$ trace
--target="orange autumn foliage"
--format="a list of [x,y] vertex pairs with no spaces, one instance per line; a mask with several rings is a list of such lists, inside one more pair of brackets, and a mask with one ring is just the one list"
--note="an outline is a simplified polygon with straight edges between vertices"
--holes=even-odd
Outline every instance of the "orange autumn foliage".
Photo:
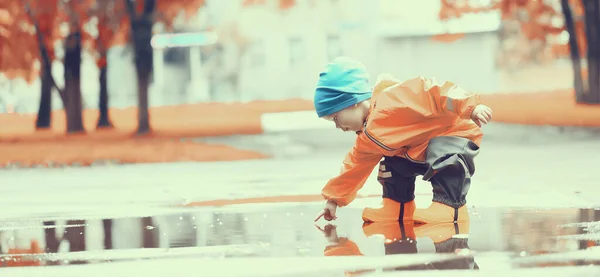
[[18,1],[0,1],[0,71],[8,79],[22,78],[31,83],[39,75],[39,67],[34,66],[37,59],[37,47],[35,43],[29,43],[34,38],[31,26],[19,23],[27,20],[27,15]]
[[205,2],[204,0],[157,0],[157,7],[158,15],[157,20],[160,21],[168,27],[171,27],[173,22],[175,18],[179,13],[183,13],[184,17],[188,19],[196,14],[201,7],[204,6]]
[[96,56],[96,62],[99,69],[107,66],[106,54],[107,54],[109,48],[115,45],[126,45],[128,41],[127,25],[127,20],[123,1],[119,0],[107,0],[97,2],[89,11],[90,14],[89,21],[96,20],[97,35],[91,48]]
[[[563,15],[558,0],[547,1],[509,0],[493,0],[487,5],[469,5],[469,1],[457,0],[441,0],[441,8],[438,16],[442,20],[448,20],[461,17],[461,15],[495,11],[499,12],[507,33],[512,33],[504,39],[510,39],[514,41],[506,44],[513,48],[509,50],[513,56],[516,51],[523,55],[522,60],[539,59],[539,55],[544,55],[548,58],[564,57],[569,55],[567,42],[563,36],[565,31]],[[579,43],[580,51],[585,51],[587,43],[585,37],[583,21],[580,19],[583,11],[581,0],[570,0],[571,8],[575,16],[576,35]],[[525,42],[529,42],[531,48],[524,47]]]
[[[37,44],[37,39],[35,35],[36,30],[40,32],[44,40],[43,44],[44,44],[48,52],[51,61],[55,59],[54,43],[59,40],[63,39],[65,36],[60,31],[59,27],[62,22],[60,21],[65,18],[62,14],[63,10],[59,6],[60,0],[31,0],[27,1],[30,6],[30,17],[26,11],[22,11],[25,16],[22,21],[27,23],[27,25],[31,26],[33,32],[30,44]],[[34,23],[37,23],[39,30],[34,29]],[[21,5],[21,10],[26,8]],[[22,1],[14,1],[20,3]]]
[[[78,22],[82,27],[80,18],[85,16],[84,1],[72,1],[67,4],[58,0],[30,0],[24,1],[14,0],[1,1],[0,9],[8,12],[2,14],[2,30],[0,35],[2,56],[0,63],[0,71],[9,79],[21,78],[29,82],[34,81],[39,75],[41,67],[40,54],[40,45],[44,46],[50,62],[56,59],[54,48],[55,43],[61,41],[67,35],[60,30],[61,23]],[[84,33],[84,41],[87,38]]]
[[[59,1],[59,8],[62,12],[57,13],[59,22],[64,23],[68,23],[69,28],[68,33],[80,32],[82,43],[85,48],[89,48],[93,47],[94,37],[90,33],[85,30],[85,25],[89,19],[91,14],[89,9],[94,5],[96,5],[97,0],[79,0],[75,1]],[[45,0],[37,0],[40,1],[47,1]]]
[[[277,7],[281,10],[285,10],[293,7],[297,4],[295,0],[273,0],[276,1]],[[243,0],[242,5],[246,7],[251,6],[259,6],[268,4],[268,0]]]
[[[105,0],[101,1],[91,0],[65,1],[57,0],[2,0],[0,6],[0,72],[10,79],[20,78],[31,82],[38,78],[40,71],[40,51],[35,25],[38,27],[51,62],[56,59],[54,46],[57,42],[61,44],[69,32],[80,31],[83,44],[87,50],[98,54],[97,64],[101,67],[106,66],[106,50],[115,45],[123,45],[129,42],[129,22],[123,0]],[[182,12],[188,18],[196,13],[204,4],[204,0],[157,0],[155,21],[164,23],[167,27],[171,26],[174,18]],[[92,20],[96,20],[97,35],[93,36],[83,26],[89,24]],[[144,0],[136,0],[138,10],[143,7]],[[59,28],[65,24],[69,27],[67,32]],[[29,5],[29,13],[24,5]]]
[[[12,13],[8,10],[9,6],[3,6],[7,4],[5,3],[0,3],[0,54],[4,53],[2,52],[3,46],[5,42],[5,38],[8,37],[10,30],[9,30],[13,20],[11,14]],[[1,66],[2,62],[3,55],[0,55],[0,64]]]

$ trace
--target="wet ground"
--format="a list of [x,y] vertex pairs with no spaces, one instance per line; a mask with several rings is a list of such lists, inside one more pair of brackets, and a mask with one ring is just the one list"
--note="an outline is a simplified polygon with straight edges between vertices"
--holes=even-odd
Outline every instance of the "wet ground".
[[[339,170],[339,162],[344,153],[321,151],[310,156],[261,161],[165,164],[67,169],[32,169],[0,172],[0,250],[1,272],[9,276],[121,276],[125,273],[148,277],[187,274],[206,276],[351,276],[398,275],[410,270],[412,275],[439,276],[467,276],[471,274],[486,276],[600,276],[600,203],[597,199],[600,192],[594,170],[581,170],[586,166],[596,164],[600,146],[594,141],[567,145],[554,142],[550,145],[517,145],[488,143],[481,155],[469,197],[471,219],[468,224],[421,225],[377,224],[363,226],[360,216],[363,207],[377,204],[381,188],[372,177],[360,192],[364,196],[338,212],[339,219],[328,226],[326,222],[313,223],[313,218],[322,206],[319,193],[324,181]],[[418,207],[428,207],[432,189],[425,183],[419,181],[416,192]]]
[[[298,203],[294,204],[272,204],[231,206],[222,208],[204,207],[168,208],[161,215],[140,217],[104,217],[84,216],[38,218],[34,220],[5,220],[0,224],[1,259],[3,267],[34,267],[116,263],[134,264],[144,260],[170,261],[185,259],[196,260],[198,264],[225,259],[267,257],[285,262],[285,258],[314,258],[328,256],[361,256],[373,258],[385,256],[385,259],[356,260],[354,264],[341,260],[319,261],[313,269],[305,268],[294,273],[325,271],[335,276],[363,271],[444,270],[459,269],[466,270],[493,271],[535,267],[566,267],[585,266],[589,272],[600,272],[600,228],[600,209],[561,208],[557,209],[471,208],[471,222],[458,224],[429,224],[416,226],[395,223],[363,225],[360,216],[361,209],[350,208],[332,225],[321,223],[316,226],[312,224],[313,214],[306,211],[318,210],[320,203]],[[237,276],[256,275],[251,273],[254,269],[222,268],[221,272],[233,272]],[[267,268],[256,269],[259,273],[265,270],[272,274],[289,276],[274,263]],[[206,272],[207,268],[198,267],[197,272]],[[91,267],[88,276],[95,276]],[[70,276],[67,271],[60,276]],[[315,262],[307,259],[308,264]]]

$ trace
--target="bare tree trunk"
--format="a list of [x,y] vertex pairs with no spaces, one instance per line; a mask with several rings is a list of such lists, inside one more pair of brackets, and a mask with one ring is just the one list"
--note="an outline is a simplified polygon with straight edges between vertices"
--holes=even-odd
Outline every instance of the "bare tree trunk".
[[146,134],[151,131],[149,114],[149,107],[148,90],[150,78],[150,74],[138,73],[137,80],[138,78],[138,129],[137,133],[143,135],[141,134]]
[[[52,96],[52,78],[49,65],[43,65],[41,75],[41,91],[40,102],[36,120],[36,129],[47,129],[51,128]],[[42,64],[46,62],[42,58]]]
[[81,53],[82,49],[81,40],[81,34],[78,32],[74,32],[69,34],[65,41],[64,75],[65,81],[66,102],[64,106],[65,107],[67,122],[67,133],[77,133],[84,132],[82,113],[82,103],[80,79],[81,75]]
[[109,249],[113,249],[112,228],[113,230],[113,219],[103,219],[104,240],[104,248],[105,250]]
[[[87,251],[86,236],[86,220],[69,220],[65,223],[68,225],[76,225],[74,226],[66,228],[63,238],[69,242],[69,252],[80,252]],[[87,264],[90,262],[86,259],[82,259],[80,260],[73,260],[68,263],[70,264]]]
[[44,226],[45,240],[46,248],[45,252],[48,253],[57,253],[60,242],[60,241],[57,237],[55,225],[56,225],[56,221],[45,221],[43,222]]
[[573,18],[572,11],[569,4],[569,0],[561,0],[562,11],[565,18],[565,24],[567,31],[569,35],[569,46],[570,54],[574,75],[574,86],[577,102],[584,101],[586,93],[584,86],[582,75],[581,60],[581,56],[579,52],[579,45],[578,45],[575,27],[575,22]]
[[104,128],[113,128],[109,115],[108,98],[107,75],[107,67],[105,66],[100,68],[99,81],[100,86],[99,99],[99,119],[97,125],[97,129]]
[[589,89],[587,97],[585,100],[586,103],[595,104],[600,104],[600,1],[596,0],[581,0],[584,6],[585,20],[585,26],[587,42],[588,85]]
[[133,36],[133,43],[135,51],[135,62],[137,74],[138,86],[138,134],[146,134],[151,132],[149,113],[148,88],[152,73],[153,59],[153,52],[151,44],[153,19],[156,4],[156,0],[145,0],[142,14],[137,14],[133,1],[124,0],[127,7],[131,24],[131,32]]
[[[141,219],[142,235],[142,240],[143,248],[158,248],[159,246],[159,233],[160,235],[159,229],[154,226],[154,222],[152,218],[153,217],[144,217]],[[152,228],[147,228],[150,227]]]
[[79,252],[87,250],[85,236],[86,236],[85,231],[86,220],[67,220],[66,224],[71,226],[66,228],[63,237],[69,241],[69,252]]
[[51,73],[51,65],[52,61],[50,58],[50,49],[47,48],[44,35],[40,32],[39,24],[32,14],[29,3],[25,2],[25,9],[31,21],[33,22],[36,35],[37,44],[39,49],[42,68],[42,87],[41,92],[40,107],[38,111],[38,117],[36,120],[36,128],[49,128],[51,124],[51,93],[46,93],[52,89],[47,89],[45,82],[50,82],[51,86],[55,87],[65,107],[66,101],[66,95],[64,91],[58,88]]

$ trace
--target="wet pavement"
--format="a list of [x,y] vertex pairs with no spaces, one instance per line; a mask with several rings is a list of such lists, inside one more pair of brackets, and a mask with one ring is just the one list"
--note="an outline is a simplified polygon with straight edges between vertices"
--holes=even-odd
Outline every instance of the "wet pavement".
[[[563,267],[586,266],[587,270],[600,271],[600,219],[600,209],[580,209],[572,208],[550,209],[486,208],[470,208],[471,222],[458,224],[429,224],[416,226],[394,223],[376,223],[363,226],[360,216],[361,209],[351,207],[333,224],[312,225],[313,211],[318,210],[320,203],[300,203],[296,204],[264,204],[250,209],[246,206],[177,208],[157,216],[107,218],[86,218],[82,216],[57,220],[47,219],[4,221],[0,223],[1,259],[2,267],[37,267],[111,263],[134,263],[147,260],[195,259],[199,263],[206,259],[221,261],[231,259],[264,257],[277,259],[343,256],[385,257],[385,259],[357,261],[353,263],[334,261],[321,270],[331,274],[326,276],[359,275],[363,273],[414,270],[449,270],[453,269],[491,271],[536,267]],[[247,276],[252,269],[238,269],[236,276]],[[272,267],[271,275],[281,270]],[[207,272],[198,267],[197,272]]]
[[[323,203],[318,194],[324,182],[337,172],[346,149],[328,150],[321,145],[309,155],[258,161],[162,164],[66,169],[36,169],[0,171],[0,272],[8,276],[122,276],[124,272],[146,277],[177,275],[181,272],[204,276],[384,276],[405,274],[429,276],[541,276],[600,276],[600,216],[598,196],[600,192],[595,171],[582,168],[597,164],[600,145],[594,141],[571,143],[554,142],[543,145],[537,141],[525,144],[521,141],[517,144],[488,142],[477,160],[478,166],[469,195],[471,219],[469,224],[422,225],[374,224],[363,226],[360,216],[363,207],[379,204],[379,197],[364,197],[339,210],[335,226],[320,221],[316,227],[313,220]],[[431,187],[420,180],[417,184],[417,207],[427,207],[431,199]],[[381,194],[381,187],[372,175],[359,194],[369,196]]]

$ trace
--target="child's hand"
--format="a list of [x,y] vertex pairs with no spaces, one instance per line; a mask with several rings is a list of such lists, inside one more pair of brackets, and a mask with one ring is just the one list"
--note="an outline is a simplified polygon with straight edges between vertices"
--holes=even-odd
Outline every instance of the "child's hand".
[[328,200],[325,205],[324,209],[318,214],[314,221],[318,221],[322,216],[325,220],[329,221],[337,219],[336,212],[337,208],[337,204],[334,201]]
[[340,242],[339,241],[339,238],[337,234],[336,226],[331,224],[328,224],[323,228],[316,226],[323,234],[329,242],[336,243]]
[[481,105],[476,106],[471,115],[471,119],[480,127],[487,124],[491,121],[492,117],[492,109],[487,106],[483,105],[479,104]]

